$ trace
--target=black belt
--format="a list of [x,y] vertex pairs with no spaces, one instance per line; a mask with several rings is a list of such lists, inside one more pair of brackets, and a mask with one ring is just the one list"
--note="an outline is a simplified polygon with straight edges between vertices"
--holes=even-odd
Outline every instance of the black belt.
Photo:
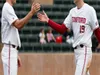
[[5,45],[9,45],[13,47],[11,48],[17,48],[15,49],[19,50],[19,46],[14,45],[12,44],[8,44],[4,43]]
[[11,44],[12,47],[17,49],[18,51],[19,47],[19,46],[16,47],[15,45]]
[[79,48],[77,47],[83,48],[84,46],[85,45],[81,44],[73,48],[75,49]]

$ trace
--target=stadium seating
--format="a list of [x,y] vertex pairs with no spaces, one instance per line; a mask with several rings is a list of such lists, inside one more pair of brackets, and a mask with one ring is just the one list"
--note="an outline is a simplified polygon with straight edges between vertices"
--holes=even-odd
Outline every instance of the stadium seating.
[[[73,49],[71,45],[67,43],[66,43],[65,38],[62,44],[50,43],[44,44],[40,44],[39,42],[39,38],[38,36],[41,28],[43,27],[45,30],[46,33],[48,29],[49,28],[47,24],[46,23],[42,23],[37,20],[37,16],[35,15],[34,15],[27,25],[25,25],[23,29],[19,31],[20,33],[21,40],[22,44],[22,46],[20,50],[20,52],[31,52],[29,51],[36,52],[69,52],[73,51]],[[42,5],[43,10],[45,10],[45,11],[48,15],[50,18],[59,23],[63,23],[64,20],[68,14],[70,9],[75,6],[73,2],[73,0],[54,0],[54,4],[52,5]],[[17,0],[17,4],[15,5],[14,6],[16,13],[17,14],[19,18],[23,18],[28,12],[31,8],[31,6],[32,5],[28,4],[28,0]],[[100,22],[100,10],[99,6],[100,2],[99,0],[85,0],[87,3],[91,5],[96,9],[98,18],[99,20],[99,24]],[[94,50],[97,44],[97,41],[95,41],[95,37],[93,37],[93,48]],[[0,11],[2,8],[2,6],[4,2],[4,0],[0,0]],[[55,36],[60,35],[60,34],[55,31],[53,31],[53,32]],[[41,12],[40,10],[39,12]],[[0,13],[1,14],[1,11]],[[1,18],[1,15],[0,16]]]

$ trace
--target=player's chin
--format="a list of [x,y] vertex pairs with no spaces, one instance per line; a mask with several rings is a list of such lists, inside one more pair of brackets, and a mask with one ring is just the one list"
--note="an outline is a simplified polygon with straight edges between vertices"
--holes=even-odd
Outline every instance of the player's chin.
[[16,4],[16,2],[13,3]]
[[12,3],[15,4],[16,4],[16,0]]
[[76,1],[73,2],[76,4]]
[[74,0],[74,2],[76,5],[78,1],[76,0]]

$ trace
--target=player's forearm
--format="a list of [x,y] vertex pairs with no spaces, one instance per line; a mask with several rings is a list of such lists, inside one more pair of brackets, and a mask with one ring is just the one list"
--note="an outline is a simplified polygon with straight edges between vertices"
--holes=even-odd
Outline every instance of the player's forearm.
[[31,17],[32,19],[32,17],[35,13],[36,12],[32,12],[30,11],[25,17],[19,20],[17,20],[15,25],[16,25],[18,29],[24,28],[22,27],[26,24],[27,24],[30,19]]
[[66,28],[64,24],[61,25],[49,19],[48,24],[48,25],[58,32],[62,34],[63,34],[69,29],[67,28]]
[[94,30],[94,33],[96,37],[100,44],[100,28],[98,28]]

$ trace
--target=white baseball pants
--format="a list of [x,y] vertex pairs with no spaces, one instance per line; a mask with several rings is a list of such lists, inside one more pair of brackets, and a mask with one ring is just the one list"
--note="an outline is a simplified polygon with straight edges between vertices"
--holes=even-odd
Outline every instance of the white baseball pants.
[[3,64],[4,75],[17,75],[17,66],[18,68],[17,63],[18,51],[10,45],[6,45],[4,44],[1,54],[1,56]]
[[80,47],[76,49],[74,49],[75,55],[75,60],[76,66],[75,75],[90,75],[89,72],[89,68],[91,63],[92,57],[92,51],[90,47],[83,46],[85,47],[81,48]]

